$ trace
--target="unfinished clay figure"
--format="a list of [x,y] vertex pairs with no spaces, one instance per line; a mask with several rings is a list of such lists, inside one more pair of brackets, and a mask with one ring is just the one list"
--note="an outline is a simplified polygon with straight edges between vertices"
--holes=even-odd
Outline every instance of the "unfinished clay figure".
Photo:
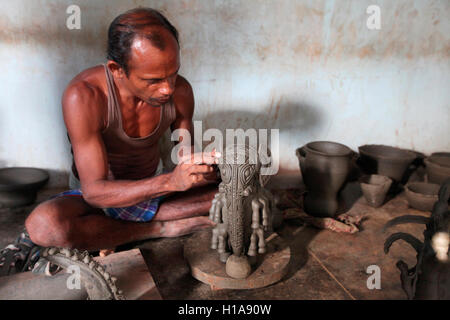
[[272,215],[274,208],[274,200],[272,194],[264,188],[270,177],[269,175],[261,175],[262,166],[267,165],[270,160],[270,154],[264,157],[265,152],[258,151],[246,145],[231,145],[225,149],[223,161],[219,166],[222,180],[210,210],[210,217],[217,225],[213,230],[211,247],[218,250],[221,262],[226,262],[226,273],[231,277],[239,279],[246,278],[251,272],[251,267],[247,256],[253,257],[266,252],[266,246],[264,232],[272,229]]

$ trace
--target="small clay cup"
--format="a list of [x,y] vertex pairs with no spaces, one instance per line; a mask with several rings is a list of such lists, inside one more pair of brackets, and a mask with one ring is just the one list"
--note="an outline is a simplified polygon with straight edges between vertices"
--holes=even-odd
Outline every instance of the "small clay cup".
[[363,194],[369,205],[376,208],[381,206],[384,202],[388,191],[392,183],[392,179],[386,176],[373,174],[374,175],[369,175],[363,176],[360,180],[360,184]]
[[410,207],[423,211],[431,211],[435,202],[438,201],[438,193],[440,188],[441,187],[437,184],[422,182],[411,182],[406,185],[405,190],[406,197]]

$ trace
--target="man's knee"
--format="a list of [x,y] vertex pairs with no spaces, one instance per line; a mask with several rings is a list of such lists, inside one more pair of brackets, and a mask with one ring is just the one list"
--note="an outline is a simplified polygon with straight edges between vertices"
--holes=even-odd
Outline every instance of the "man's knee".
[[51,200],[38,205],[25,221],[25,227],[29,234],[32,241],[36,244],[46,247],[52,246],[63,247],[73,247],[73,241],[71,223],[70,219],[64,217],[64,207],[60,202]]

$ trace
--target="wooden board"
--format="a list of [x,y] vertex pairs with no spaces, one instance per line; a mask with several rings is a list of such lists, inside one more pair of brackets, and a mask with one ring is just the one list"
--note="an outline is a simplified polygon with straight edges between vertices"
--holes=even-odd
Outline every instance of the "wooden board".
[[225,264],[219,261],[219,256],[216,250],[210,249],[211,237],[211,231],[204,231],[197,233],[188,240],[184,248],[184,255],[190,266],[192,276],[198,280],[211,286],[212,290],[225,289],[252,289],[265,287],[277,282],[283,278],[286,274],[291,256],[289,245],[280,238],[277,234],[273,234],[266,240],[267,248],[267,253],[263,255],[258,255],[253,271],[246,279],[235,279],[228,276],[225,271]]
[[118,279],[116,285],[123,291],[124,295],[127,300],[162,300],[162,298],[151,275],[141,254],[139,249],[125,251],[111,254],[105,257],[96,257],[95,259],[105,267],[107,272],[114,276]]

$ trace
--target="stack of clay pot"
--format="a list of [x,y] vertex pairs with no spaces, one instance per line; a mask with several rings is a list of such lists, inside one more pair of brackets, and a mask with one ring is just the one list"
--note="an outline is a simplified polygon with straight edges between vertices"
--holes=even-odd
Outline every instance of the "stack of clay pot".
[[406,185],[405,189],[405,193],[409,206],[416,209],[423,211],[431,211],[436,201],[438,201],[438,194],[440,187],[440,185],[432,183],[422,182],[411,182]]
[[440,152],[438,153],[434,153],[429,157],[424,160],[426,166],[426,170],[428,178],[428,182],[438,184],[442,184],[446,179],[450,178],[450,153]]

